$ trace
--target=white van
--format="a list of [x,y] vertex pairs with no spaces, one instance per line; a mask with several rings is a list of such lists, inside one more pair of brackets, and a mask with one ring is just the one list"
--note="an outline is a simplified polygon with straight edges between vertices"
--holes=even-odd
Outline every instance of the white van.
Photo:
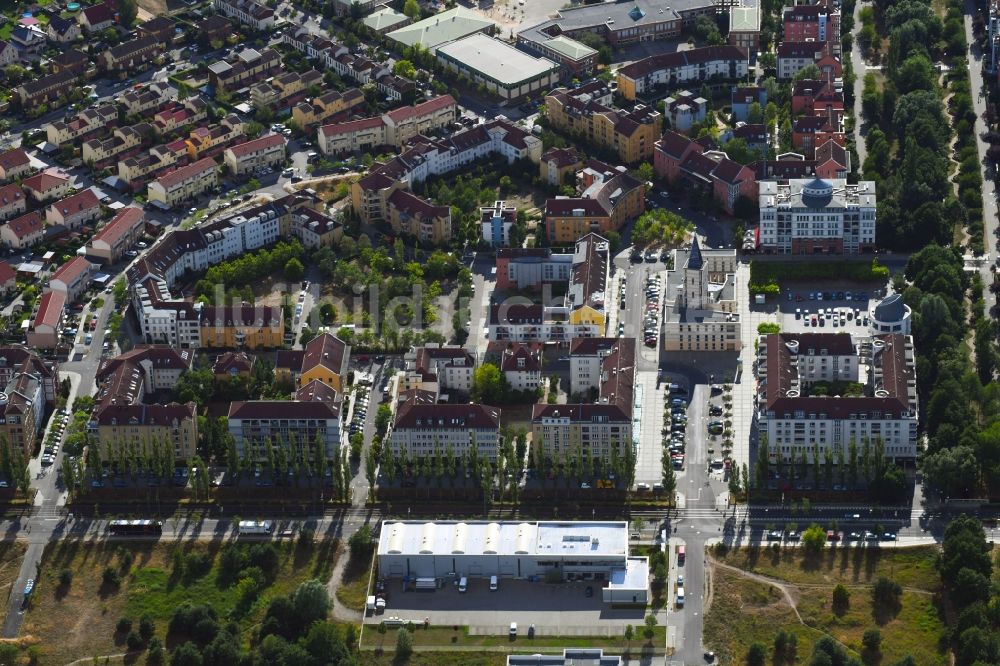
[[489,587],[490,591],[497,591],[498,587],[498,578],[495,574],[490,577],[490,582]]
[[462,576],[459,581],[458,589],[461,594],[467,592],[467,577]]
[[684,606],[684,588],[678,586],[676,596],[676,604],[679,608]]

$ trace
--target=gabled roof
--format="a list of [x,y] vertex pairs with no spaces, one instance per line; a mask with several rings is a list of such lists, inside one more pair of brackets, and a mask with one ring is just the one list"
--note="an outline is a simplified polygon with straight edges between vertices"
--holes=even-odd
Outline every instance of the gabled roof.
[[36,315],[33,324],[36,329],[40,326],[47,326],[54,327],[58,326],[60,320],[66,303],[66,294],[56,291],[46,291],[41,297]]
[[4,152],[0,156],[0,168],[7,170],[13,170],[30,164],[30,159],[26,153],[22,148],[18,147]]
[[187,179],[202,173],[214,170],[217,166],[215,161],[211,158],[204,158],[196,162],[179,168],[162,176],[155,181],[161,185],[164,189],[169,189]]
[[100,203],[93,190],[89,188],[64,198],[51,204],[50,208],[60,213],[65,216],[73,215],[77,213],[90,211],[100,207]]
[[284,146],[286,141],[283,135],[275,133],[266,135],[253,140],[238,144],[229,148],[236,158],[240,158],[259,150],[265,150],[279,146]]
[[413,106],[406,106],[398,108],[388,112],[386,116],[397,124],[415,118],[419,118],[433,114],[442,109],[456,106],[456,100],[449,94],[436,97],[432,99]]
[[98,25],[102,23],[114,21],[114,13],[109,5],[103,2],[99,2],[98,4],[92,5],[81,10],[81,16],[85,17],[89,25]]
[[21,185],[26,188],[43,193],[51,189],[64,185],[70,181],[68,177],[46,170],[25,179]]
[[16,272],[8,263],[0,262],[0,284],[6,284],[12,280],[16,280]]
[[301,372],[305,373],[317,366],[321,366],[342,376],[346,374],[346,369],[349,358],[350,346],[332,334],[324,333],[310,341],[305,347],[305,353],[302,361]]
[[92,266],[85,258],[77,256],[61,266],[50,278],[50,283],[56,281],[60,281],[67,285],[71,284],[81,276],[91,270]]
[[348,134],[383,126],[385,120],[381,117],[370,117],[346,122],[324,125],[320,128],[324,136],[334,136]]
[[116,215],[95,234],[91,242],[98,240],[105,242],[112,247],[122,236],[144,220],[144,213],[143,209],[132,206],[127,206],[119,211]]
[[500,409],[476,404],[426,404],[414,397],[399,406],[394,425],[394,430],[411,428],[432,429],[457,429],[461,430],[478,429],[499,429]]
[[672,130],[667,130],[656,144],[657,148],[666,154],[676,159],[680,159],[693,143],[690,139]]
[[6,223],[6,227],[19,239],[23,239],[32,234],[40,232],[44,229],[44,222],[40,212],[36,210],[13,219]]
[[501,362],[501,370],[504,372],[540,372],[541,366],[538,353],[521,344],[516,343],[504,350]]
[[0,186],[0,208],[3,208],[15,202],[24,200],[25,196],[23,191],[20,186],[12,183],[7,185]]

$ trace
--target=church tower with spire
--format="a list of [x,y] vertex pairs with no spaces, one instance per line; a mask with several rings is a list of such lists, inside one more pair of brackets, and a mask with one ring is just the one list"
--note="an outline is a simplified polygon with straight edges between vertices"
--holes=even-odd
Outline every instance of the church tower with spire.
[[706,308],[706,292],[704,282],[704,262],[697,236],[695,236],[692,244],[687,263],[684,268],[683,308],[687,310],[700,310]]

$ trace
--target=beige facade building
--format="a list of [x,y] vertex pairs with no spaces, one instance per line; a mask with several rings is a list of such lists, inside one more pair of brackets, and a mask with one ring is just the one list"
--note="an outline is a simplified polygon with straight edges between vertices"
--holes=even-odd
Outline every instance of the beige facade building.
[[277,133],[260,137],[256,139],[229,147],[224,152],[224,162],[228,167],[232,175],[243,176],[257,168],[282,164],[286,158],[286,140],[282,135]]
[[205,158],[193,163],[175,170],[149,183],[148,188],[148,200],[152,202],[159,202],[168,207],[172,207],[181,202],[196,196],[209,189],[216,186],[218,182],[217,166],[214,160],[210,158]]

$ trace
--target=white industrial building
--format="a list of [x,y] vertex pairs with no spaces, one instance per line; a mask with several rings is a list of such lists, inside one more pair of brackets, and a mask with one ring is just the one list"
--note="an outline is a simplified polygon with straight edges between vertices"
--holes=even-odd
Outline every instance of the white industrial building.
[[486,579],[492,576],[530,580],[542,583],[572,580],[591,580],[604,583],[602,595],[604,603],[645,604],[648,600],[648,558],[628,556],[628,527],[625,521],[529,522],[456,522],[385,521],[382,526],[378,550],[379,575],[386,577],[399,577],[411,580],[455,579],[459,577]]

